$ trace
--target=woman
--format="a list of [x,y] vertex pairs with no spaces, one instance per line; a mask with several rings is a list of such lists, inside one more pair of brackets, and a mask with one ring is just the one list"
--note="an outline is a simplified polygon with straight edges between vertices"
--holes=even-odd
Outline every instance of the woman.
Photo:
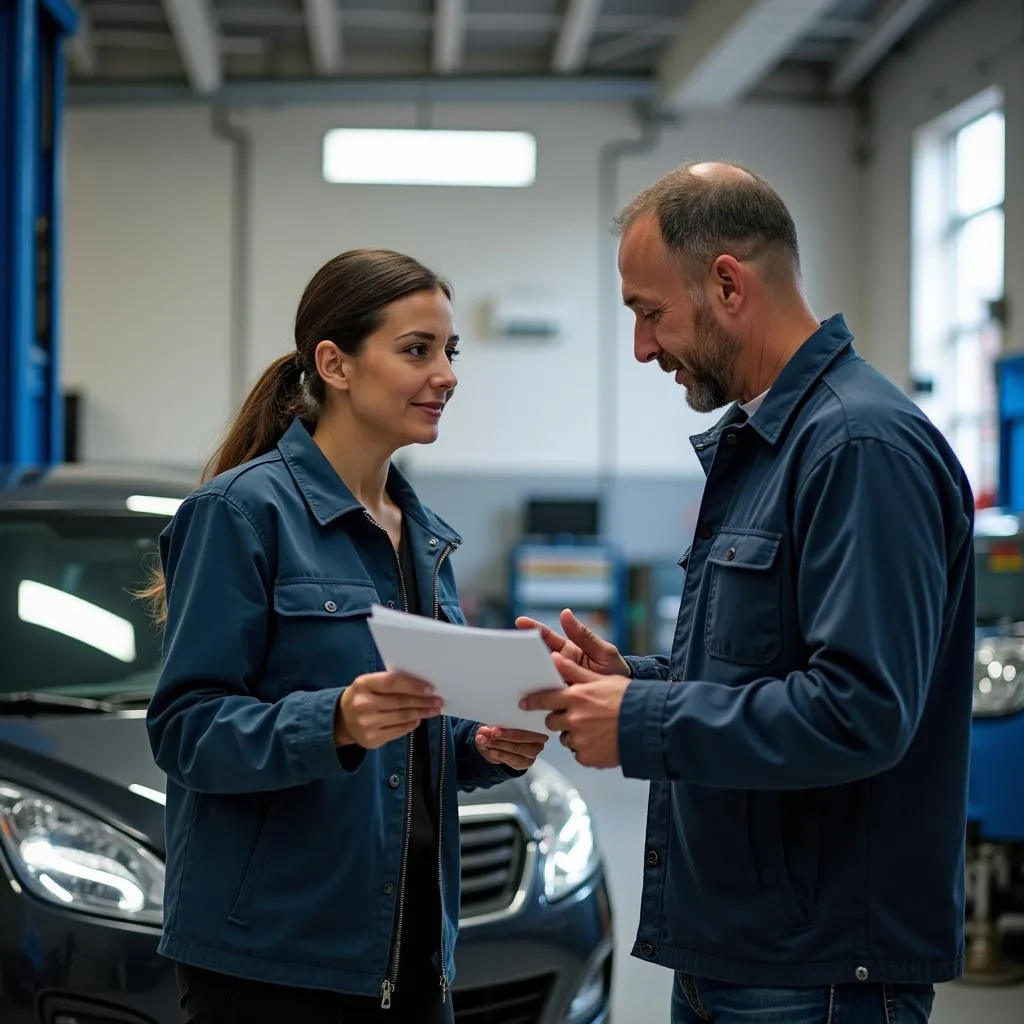
[[459,909],[458,789],[484,788],[526,771],[545,743],[543,735],[485,727],[443,716],[441,702],[424,682],[382,668],[366,620],[375,603],[463,623],[449,557],[460,538],[422,504],[389,459],[404,445],[432,442],[457,381],[451,366],[458,344],[448,285],[407,255],[361,249],[331,259],[309,282],[296,315],[296,351],[275,361],[256,384],[197,491],[184,502],[161,538],[162,572],[150,591],[166,624],[164,667],[147,718],[155,760],[167,775],[167,872],[162,953],[176,961],[183,1008],[194,1022],[319,1021],[451,1022],[449,991]]

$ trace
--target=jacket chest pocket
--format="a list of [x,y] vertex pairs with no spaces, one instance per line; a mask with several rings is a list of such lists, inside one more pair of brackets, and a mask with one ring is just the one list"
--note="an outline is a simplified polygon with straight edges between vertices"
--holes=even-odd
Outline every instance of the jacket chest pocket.
[[301,578],[277,581],[274,590],[274,606],[280,653],[281,678],[286,690],[309,690],[348,685],[355,677],[373,670],[376,663],[376,649],[368,625],[371,608],[379,600],[375,588],[369,581]]
[[763,532],[722,529],[718,533],[709,556],[706,570],[709,580],[704,643],[709,654],[720,659],[747,665],[765,665],[780,655],[782,648],[780,534]]

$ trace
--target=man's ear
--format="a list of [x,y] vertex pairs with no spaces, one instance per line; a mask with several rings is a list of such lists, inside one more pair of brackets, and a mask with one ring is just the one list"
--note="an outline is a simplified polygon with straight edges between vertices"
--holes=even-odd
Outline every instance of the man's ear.
[[318,343],[315,353],[315,363],[319,376],[327,387],[340,391],[348,391],[350,386],[349,371],[350,366],[346,356],[333,341],[323,340]]
[[710,277],[714,296],[718,304],[728,313],[735,314],[746,298],[747,282],[746,268],[731,255],[722,255],[716,259],[711,269]]

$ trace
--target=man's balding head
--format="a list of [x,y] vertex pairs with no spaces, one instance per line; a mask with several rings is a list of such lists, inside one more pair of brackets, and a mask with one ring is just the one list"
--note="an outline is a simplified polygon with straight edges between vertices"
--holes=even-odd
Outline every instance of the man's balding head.
[[736,164],[715,161],[689,164],[689,174],[711,180],[725,181],[729,180],[740,181],[753,181],[753,175],[744,168]]
[[765,283],[783,283],[799,277],[799,247],[794,222],[779,194],[763,179],[740,165],[724,162],[699,162],[682,165],[643,191],[616,217],[616,225],[623,235],[639,220],[651,215],[657,222],[666,247],[682,262],[692,280],[698,280],[721,255],[730,255],[741,261],[756,264]]

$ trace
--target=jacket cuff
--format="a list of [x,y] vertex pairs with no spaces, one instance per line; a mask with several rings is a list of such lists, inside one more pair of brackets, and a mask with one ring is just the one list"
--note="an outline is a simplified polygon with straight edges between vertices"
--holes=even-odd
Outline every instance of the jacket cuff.
[[665,679],[666,673],[666,668],[664,660],[655,656],[625,656],[624,660],[629,668],[630,678],[637,679]]
[[653,781],[664,780],[667,776],[663,753],[663,734],[664,710],[671,686],[660,680],[635,679],[627,687],[620,710],[618,728],[619,757],[624,777]]
[[356,746],[340,748],[336,745],[334,731],[338,705],[343,689],[334,688],[304,694],[306,699],[300,717],[299,751],[308,771],[314,778],[328,778],[356,771],[362,764],[366,750]]

